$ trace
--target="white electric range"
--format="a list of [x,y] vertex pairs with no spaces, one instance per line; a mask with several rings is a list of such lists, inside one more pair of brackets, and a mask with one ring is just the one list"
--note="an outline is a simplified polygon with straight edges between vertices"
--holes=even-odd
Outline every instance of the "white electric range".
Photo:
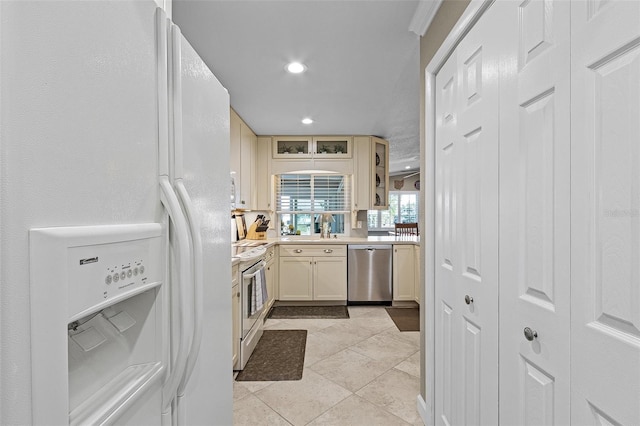
[[258,321],[264,310],[264,306],[256,307],[256,303],[252,303],[253,286],[257,284],[256,276],[261,273],[264,278],[265,256],[266,252],[265,245],[269,243],[265,241],[246,240],[242,240],[232,245],[232,257],[236,258],[240,260],[239,267],[240,274],[241,290],[240,300],[241,306],[241,327],[242,331],[240,345],[240,361],[238,367],[239,371],[243,369],[262,335],[262,322]]

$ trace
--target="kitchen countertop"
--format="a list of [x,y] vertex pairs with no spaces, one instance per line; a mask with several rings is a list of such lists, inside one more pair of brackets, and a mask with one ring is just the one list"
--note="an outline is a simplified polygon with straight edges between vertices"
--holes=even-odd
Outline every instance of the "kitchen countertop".
[[[420,237],[416,236],[370,236],[366,238],[350,237],[342,237],[326,239],[322,239],[318,237],[313,238],[308,236],[282,236],[284,237],[270,238],[263,240],[256,240],[256,242],[265,242],[263,248],[268,248],[277,245],[305,245],[312,244],[316,245],[339,244],[345,245],[352,244],[370,244],[374,245],[378,244],[415,245],[419,245],[420,241]],[[232,256],[232,266],[240,263],[241,259]]]
[[401,237],[391,236],[370,236],[366,238],[348,237],[342,237],[326,239],[294,236],[282,236],[284,237],[272,238],[265,240],[277,244],[340,244],[409,244],[416,245],[420,243],[420,236],[405,236]]

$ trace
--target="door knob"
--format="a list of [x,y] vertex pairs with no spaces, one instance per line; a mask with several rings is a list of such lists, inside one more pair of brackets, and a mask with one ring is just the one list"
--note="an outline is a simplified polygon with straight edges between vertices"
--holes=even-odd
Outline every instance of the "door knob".
[[532,340],[537,339],[538,335],[537,331],[533,330],[529,327],[525,327],[524,330],[524,334],[525,338],[529,341],[534,341]]
[[465,295],[465,302],[468,306],[469,305],[475,301],[472,299],[474,298],[468,295]]

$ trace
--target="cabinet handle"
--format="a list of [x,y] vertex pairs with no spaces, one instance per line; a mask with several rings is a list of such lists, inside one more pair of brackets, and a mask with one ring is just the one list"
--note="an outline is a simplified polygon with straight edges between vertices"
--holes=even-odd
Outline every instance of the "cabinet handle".
[[328,254],[333,252],[333,249],[326,249],[325,248],[324,253],[327,253]]
[[529,327],[525,327],[524,330],[524,335],[527,341],[532,341],[535,339],[537,339],[538,335],[537,331],[533,330]]
[[302,253],[302,249],[296,249],[295,248],[294,253]]
[[465,295],[465,298],[464,299],[466,304],[469,305],[475,301],[472,299],[474,298],[468,295]]

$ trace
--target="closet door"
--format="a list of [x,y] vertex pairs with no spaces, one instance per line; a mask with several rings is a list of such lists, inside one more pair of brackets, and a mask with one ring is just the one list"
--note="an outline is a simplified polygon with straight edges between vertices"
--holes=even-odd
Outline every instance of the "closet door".
[[503,8],[491,7],[463,39],[436,78],[436,151],[437,224],[436,253],[439,265],[436,274],[436,421],[440,424],[498,424],[498,148],[498,87],[499,53],[498,32]]
[[455,273],[456,298],[452,308],[460,313],[455,325],[454,338],[458,339],[458,400],[460,405],[458,423],[466,425],[498,424],[498,174],[499,128],[498,111],[499,32],[504,8],[493,5],[460,43],[457,49],[457,72],[460,81],[457,125],[459,146],[456,152],[455,165],[458,181],[456,187],[457,235],[456,244],[459,266]]
[[457,396],[453,387],[457,380],[456,375],[459,369],[459,349],[454,347],[454,326],[458,321],[459,313],[454,311],[454,306],[460,306],[455,302],[461,297],[455,285],[455,278],[461,271],[456,250],[456,200],[455,196],[456,174],[454,167],[456,163],[456,153],[459,143],[456,126],[458,114],[457,106],[458,82],[456,73],[457,59],[455,51],[436,76],[436,209],[435,217],[436,229],[435,255],[437,264],[435,274],[436,325],[435,344],[436,348],[435,363],[435,381],[436,397],[435,412],[436,424],[450,425],[458,423],[455,417]]
[[501,81],[500,214],[500,423],[508,425],[569,425],[570,419],[570,117],[570,2],[562,0],[531,0],[501,3],[508,11],[508,18],[502,28],[508,60],[505,64]]
[[571,261],[572,267],[571,346],[572,424],[640,425],[640,8],[640,1],[572,1],[572,95],[571,200],[572,220]]

